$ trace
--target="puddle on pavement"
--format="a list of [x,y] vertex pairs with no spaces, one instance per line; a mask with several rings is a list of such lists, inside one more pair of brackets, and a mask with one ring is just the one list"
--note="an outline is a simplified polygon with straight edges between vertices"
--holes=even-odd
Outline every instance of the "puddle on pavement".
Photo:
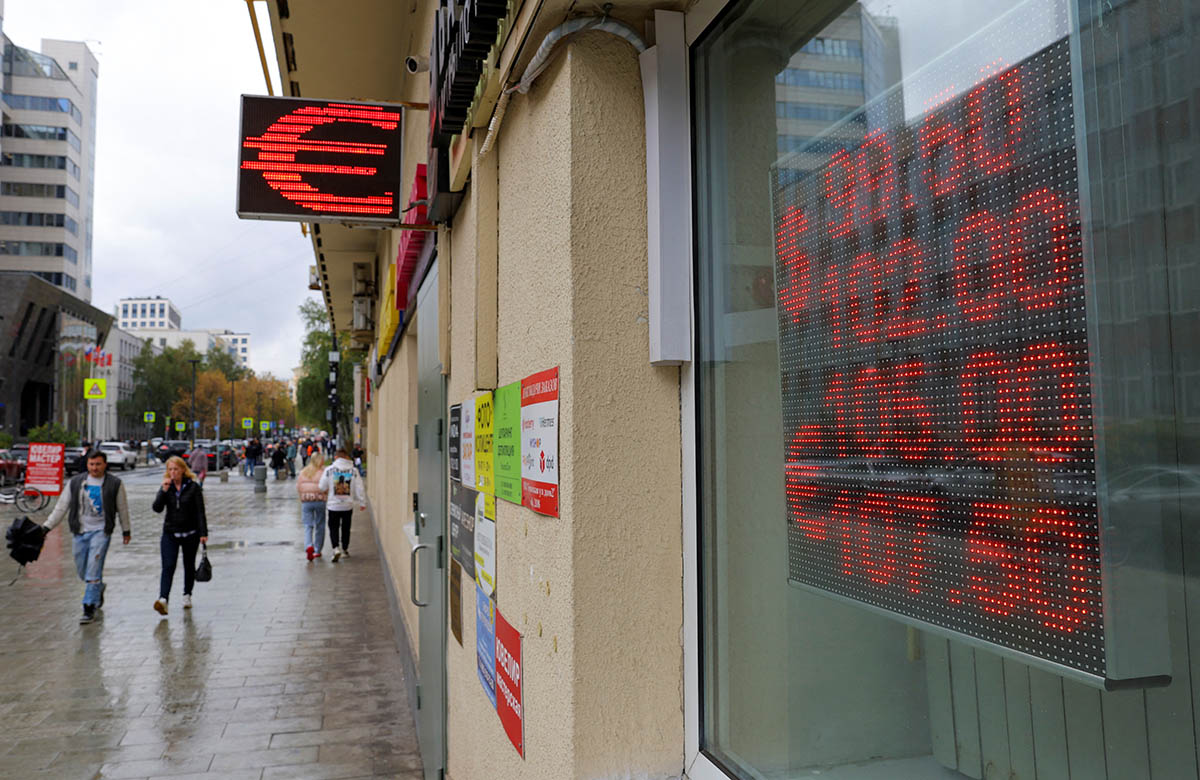
[[214,543],[208,545],[208,549],[232,549],[254,547],[294,546],[295,542],[288,540],[258,541],[251,541],[242,540],[238,541],[234,541]]

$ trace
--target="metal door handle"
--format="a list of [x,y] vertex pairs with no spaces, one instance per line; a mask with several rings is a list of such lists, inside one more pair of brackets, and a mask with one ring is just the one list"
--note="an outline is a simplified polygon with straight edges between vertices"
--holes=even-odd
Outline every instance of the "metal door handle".
[[419,607],[429,606],[427,602],[419,601],[417,597],[417,553],[423,548],[428,549],[430,545],[421,543],[416,545],[412,548],[410,560],[410,598],[413,604]]

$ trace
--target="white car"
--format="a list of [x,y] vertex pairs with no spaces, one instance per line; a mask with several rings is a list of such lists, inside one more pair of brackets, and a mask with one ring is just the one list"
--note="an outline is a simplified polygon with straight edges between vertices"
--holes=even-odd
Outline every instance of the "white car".
[[123,471],[137,466],[138,454],[122,442],[102,442],[98,449],[106,455],[110,467],[118,467]]

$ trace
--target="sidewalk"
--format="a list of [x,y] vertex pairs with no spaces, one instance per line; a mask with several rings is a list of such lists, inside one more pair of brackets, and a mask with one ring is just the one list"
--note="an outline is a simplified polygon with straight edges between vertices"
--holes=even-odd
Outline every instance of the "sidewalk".
[[[372,529],[366,514],[355,513],[350,558],[333,565],[327,540],[324,559],[306,563],[294,481],[268,483],[268,494],[254,494],[252,481],[233,474],[227,484],[210,478],[205,487],[214,581],[195,585],[193,610],[181,609],[182,566],[177,571],[167,618],[152,610],[159,581],[161,517],[149,510],[162,470],[143,466],[123,477],[133,517],[133,542],[124,548],[117,533],[107,557],[104,616],[91,625],[78,625],[82,585],[74,571],[66,523],[49,536],[42,557],[21,576],[5,550],[0,578],[0,780],[35,778],[220,778],[224,780],[266,780],[270,778],[421,778],[421,763]],[[16,514],[7,506],[0,518],[6,528]]]

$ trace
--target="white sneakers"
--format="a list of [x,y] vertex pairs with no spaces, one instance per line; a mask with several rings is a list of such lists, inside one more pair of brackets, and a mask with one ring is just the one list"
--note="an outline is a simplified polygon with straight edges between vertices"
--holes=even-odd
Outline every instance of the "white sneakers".
[[163,598],[158,598],[154,603],[154,609],[162,615],[168,615],[168,607],[167,600]]
[[340,547],[335,547],[332,556],[332,561],[337,562],[341,558],[344,553]]
[[192,596],[184,594],[183,599],[183,609],[192,609]]
[[341,548],[341,556],[346,558],[350,558],[349,552],[343,548]]

